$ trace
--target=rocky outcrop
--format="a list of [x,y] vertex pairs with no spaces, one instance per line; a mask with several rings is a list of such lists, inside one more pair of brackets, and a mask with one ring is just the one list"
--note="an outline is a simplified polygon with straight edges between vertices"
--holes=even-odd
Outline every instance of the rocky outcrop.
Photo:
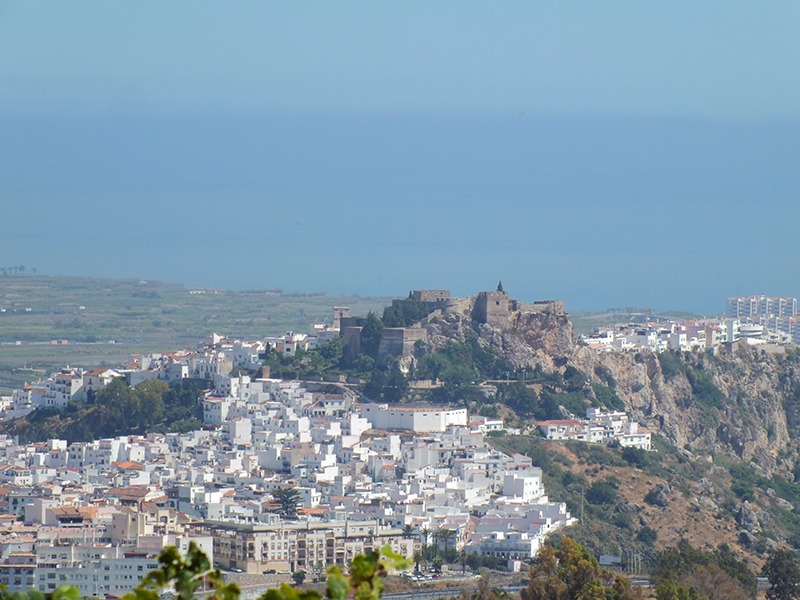
[[720,509],[719,505],[712,498],[708,496],[702,496],[697,499],[697,503],[700,507],[704,508],[713,512],[718,512]]
[[[417,356],[443,347],[452,341],[471,341],[503,358],[514,368],[541,368],[546,372],[561,371],[571,365],[583,373],[592,383],[605,384],[613,379],[613,388],[632,417],[679,448],[690,445],[694,454],[702,454],[702,450],[731,455],[755,466],[758,473],[768,478],[776,470],[788,473],[798,458],[791,445],[790,430],[800,430],[800,358],[792,354],[774,356],[745,345],[733,352],[721,351],[716,357],[702,352],[664,355],[615,352],[598,353],[572,339],[572,326],[568,316],[559,310],[535,310],[520,303],[521,310],[510,310],[505,321],[479,322],[475,320],[474,298],[461,300],[423,324],[428,338],[423,347],[416,349]],[[587,399],[594,396],[587,385]],[[513,300],[508,306],[518,306]]]
[[568,316],[548,313],[515,312],[510,316],[508,333],[512,336],[519,337],[524,343],[535,351],[542,351],[548,356],[556,360],[567,359],[573,355],[572,326]]
[[427,346],[421,352],[436,351],[452,341],[463,342],[474,339],[482,348],[488,349],[505,360],[514,368],[533,368],[537,365],[550,372],[563,366],[573,354],[572,325],[567,315],[548,312],[513,311],[509,314],[507,327],[475,322],[471,303],[465,303],[461,310],[441,314],[424,325],[427,331]]
[[737,523],[747,532],[753,534],[761,533],[761,527],[757,513],[752,507],[749,502],[745,500],[741,506],[736,518]]
[[634,514],[636,514],[642,511],[642,507],[636,503],[625,502],[620,504],[615,507],[616,512]]
[[645,498],[645,501],[654,506],[661,507],[666,507],[669,503],[669,498],[670,488],[666,481],[658,484],[652,489],[648,493]]

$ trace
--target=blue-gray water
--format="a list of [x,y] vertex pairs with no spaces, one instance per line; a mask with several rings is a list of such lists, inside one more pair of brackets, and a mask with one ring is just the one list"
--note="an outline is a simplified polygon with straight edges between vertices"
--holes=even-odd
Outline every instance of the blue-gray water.
[[800,124],[781,122],[734,123],[693,120],[613,119],[423,119],[199,117],[147,117],[123,119],[80,117],[0,119],[0,266],[23,264],[49,274],[133,277],[208,286],[391,295],[417,288],[448,288],[459,296],[494,287],[501,278],[506,289],[519,299],[560,298],[573,310],[638,305],[711,313],[723,311],[726,296],[758,292],[800,296],[797,234],[800,218]]

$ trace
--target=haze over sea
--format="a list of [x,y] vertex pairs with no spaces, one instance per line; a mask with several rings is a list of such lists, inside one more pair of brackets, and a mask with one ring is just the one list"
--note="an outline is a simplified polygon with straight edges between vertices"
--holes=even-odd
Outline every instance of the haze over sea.
[[196,286],[399,296],[414,288],[444,288],[461,297],[502,283],[519,300],[562,299],[569,311],[638,306],[719,314],[727,296],[754,293],[800,297],[798,230],[800,213],[800,7],[778,2],[769,10],[742,2],[660,6],[621,2],[601,7],[587,1],[561,8],[513,1],[502,9],[476,3],[380,5],[353,3],[319,7],[311,14],[280,3],[243,3],[237,11],[201,2],[189,10],[153,3],[124,7],[88,2],[38,11],[22,2],[0,8],[0,267],[23,264],[45,274],[156,279]]
[[495,286],[499,278],[517,298],[563,298],[572,309],[602,309],[622,303],[718,312],[725,296],[756,291],[798,295],[796,233],[800,220],[799,127],[780,123],[738,123],[672,119],[534,119],[518,116],[492,119],[221,118],[23,119],[2,122],[6,142],[0,151],[3,208],[3,255],[48,273],[149,278],[206,286],[395,295],[414,287],[443,287],[463,295]]

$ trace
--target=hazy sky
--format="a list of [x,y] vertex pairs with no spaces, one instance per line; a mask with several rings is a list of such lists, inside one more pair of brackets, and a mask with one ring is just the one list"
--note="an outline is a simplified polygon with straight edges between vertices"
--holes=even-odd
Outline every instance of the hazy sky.
[[800,223],[800,5],[796,2],[459,2],[245,2],[211,3],[1,2],[0,15],[0,266],[24,264],[49,274],[133,277],[207,286],[397,295],[417,287],[449,288],[459,296],[494,287],[500,277],[512,295],[524,300],[559,297],[572,310],[634,305],[718,312],[729,294],[800,295],[798,232]]

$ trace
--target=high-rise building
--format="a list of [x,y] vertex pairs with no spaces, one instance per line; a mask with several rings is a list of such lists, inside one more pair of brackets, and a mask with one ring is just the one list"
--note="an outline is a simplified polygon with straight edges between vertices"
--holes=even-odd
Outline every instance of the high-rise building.
[[743,297],[734,297],[728,298],[726,306],[726,316],[730,318],[739,319],[747,317],[794,317],[797,313],[797,299],[790,297],[768,297],[764,295],[750,295]]

